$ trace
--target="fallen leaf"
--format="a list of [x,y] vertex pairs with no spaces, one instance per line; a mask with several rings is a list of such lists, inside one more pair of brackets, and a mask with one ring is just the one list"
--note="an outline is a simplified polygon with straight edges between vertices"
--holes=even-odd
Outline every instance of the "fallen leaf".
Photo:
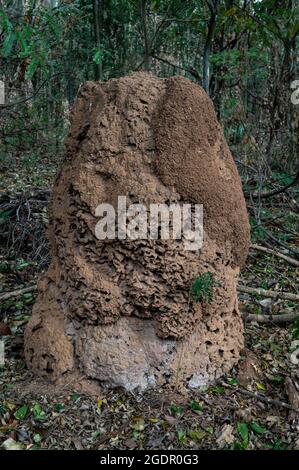
[[130,427],[136,431],[140,431],[144,430],[145,424],[144,419],[142,417],[138,417],[133,420],[133,423],[131,423]]
[[23,450],[24,448],[24,447],[21,442],[16,442],[14,439],[10,438],[9,438],[2,443],[2,447],[6,450]]
[[165,415],[165,421],[169,424],[174,425],[177,421],[178,420],[174,417],[169,415]]
[[14,411],[16,409],[16,405],[15,404],[11,402],[5,401],[4,403],[5,407],[11,411]]
[[138,448],[138,443],[133,439],[125,439],[127,440],[123,441],[123,444],[127,447],[132,450],[136,448],[137,446]]
[[27,414],[28,410],[28,406],[26,405],[24,405],[18,409],[15,413],[14,415],[17,420],[21,420],[25,418]]
[[266,389],[265,385],[264,385],[261,383],[256,382],[255,384],[257,389],[260,391],[265,391]]
[[47,416],[45,412],[42,408],[40,404],[38,403],[36,403],[33,407],[32,409],[34,416],[35,419],[41,421],[47,419]]
[[103,404],[103,400],[102,399],[98,399],[98,405],[97,403],[98,410],[101,410]]
[[267,431],[266,428],[265,428],[261,426],[257,423],[256,422],[252,422],[250,425],[251,429],[256,433],[259,434],[263,434]]
[[12,334],[10,327],[5,323],[1,322],[0,325],[0,336],[8,336]]
[[192,411],[197,412],[202,412],[203,410],[203,406],[201,404],[194,400],[192,400],[189,405]]
[[206,434],[206,432],[202,430],[191,430],[190,432],[189,430],[188,436],[194,441],[201,441]]
[[249,442],[249,433],[247,424],[243,422],[238,422],[237,425],[237,430],[243,442],[243,446],[246,448]]
[[229,424],[225,424],[222,428],[217,438],[217,443],[220,448],[222,448],[229,444],[233,443],[235,438],[233,432],[233,427]]

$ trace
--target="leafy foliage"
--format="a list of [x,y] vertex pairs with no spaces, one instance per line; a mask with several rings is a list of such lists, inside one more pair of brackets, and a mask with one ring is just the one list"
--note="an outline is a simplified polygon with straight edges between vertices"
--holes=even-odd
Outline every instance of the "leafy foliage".
[[[93,3],[84,0],[49,2],[30,2],[5,2],[5,7],[0,6],[0,59],[1,67],[0,78],[5,82],[7,102],[20,104],[6,110],[6,118],[1,131],[0,159],[21,154],[23,158],[29,156],[32,165],[36,165],[46,149],[54,154],[61,150],[68,124],[66,116],[81,83],[96,78],[100,68],[101,79],[107,79],[145,68],[163,76],[182,74],[201,84],[210,13],[207,1],[159,0],[103,0],[100,11],[94,12]],[[296,77],[296,54],[298,29],[298,7],[295,1],[290,1],[287,8],[284,3],[271,0],[249,2],[220,0],[209,58],[210,79],[209,89],[219,117],[223,122],[228,139],[237,152],[256,158],[261,145],[265,148],[268,134],[268,150],[276,159],[286,153],[284,145],[289,147],[290,165],[294,164],[296,127],[290,125],[293,118],[292,106],[286,106],[291,81]],[[288,138],[283,131],[286,123],[292,135]],[[264,119],[254,119],[262,114]],[[279,136],[283,140],[279,148]],[[275,40],[277,48],[271,47]],[[94,32],[98,23],[98,34]]]
[[195,302],[205,302],[210,303],[213,298],[213,288],[215,284],[214,277],[211,272],[205,272],[200,276],[195,279],[192,285],[191,289],[191,293],[192,297]]

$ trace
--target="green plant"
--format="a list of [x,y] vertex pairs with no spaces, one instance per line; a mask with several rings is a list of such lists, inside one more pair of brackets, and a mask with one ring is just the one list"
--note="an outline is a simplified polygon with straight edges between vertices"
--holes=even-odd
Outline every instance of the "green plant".
[[248,446],[249,442],[249,433],[248,426],[246,423],[242,422],[238,422],[237,425],[237,431],[239,435],[242,440],[241,442],[238,441],[235,443],[236,449],[242,450],[246,450]]
[[292,337],[294,340],[298,340],[299,338],[299,319],[298,319],[294,321],[293,326],[291,333],[292,333]]
[[173,415],[182,414],[184,410],[183,409],[181,406],[178,406],[174,404],[171,404],[170,409],[171,414]]
[[215,285],[214,275],[210,272],[205,272],[200,276],[195,279],[191,287],[191,293],[192,299],[196,302],[205,302],[210,303],[213,298],[213,289]]

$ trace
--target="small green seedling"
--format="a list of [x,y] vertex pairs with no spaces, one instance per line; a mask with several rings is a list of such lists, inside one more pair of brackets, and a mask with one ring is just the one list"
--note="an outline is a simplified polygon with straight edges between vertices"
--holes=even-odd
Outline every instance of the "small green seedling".
[[211,272],[205,272],[200,276],[195,279],[191,287],[191,296],[195,302],[204,302],[211,303],[213,296],[213,289],[215,285],[214,277]]

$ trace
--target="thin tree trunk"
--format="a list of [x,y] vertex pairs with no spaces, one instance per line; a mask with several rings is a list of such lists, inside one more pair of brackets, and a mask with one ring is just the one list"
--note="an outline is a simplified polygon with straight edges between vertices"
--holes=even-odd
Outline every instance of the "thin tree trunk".
[[217,17],[219,0],[207,0],[207,4],[209,8],[210,12],[210,19],[208,25],[208,32],[207,37],[205,43],[203,57],[203,88],[209,96],[210,72],[210,64],[209,57],[215,29],[216,25],[216,19]]
[[147,4],[147,0],[140,0],[140,7],[141,19],[143,35],[144,43],[144,69],[148,71],[150,70],[150,65],[151,53],[149,43],[148,33],[147,26],[147,10],[146,8]]
[[[99,48],[101,47],[101,30],[102,4],[102,0],[93,0],[93,24],[94,32],[96,47]],[[102,64],[102,60],[97,64],[95,64],[95,80],[97,81],[102,80],[103,76]]]

